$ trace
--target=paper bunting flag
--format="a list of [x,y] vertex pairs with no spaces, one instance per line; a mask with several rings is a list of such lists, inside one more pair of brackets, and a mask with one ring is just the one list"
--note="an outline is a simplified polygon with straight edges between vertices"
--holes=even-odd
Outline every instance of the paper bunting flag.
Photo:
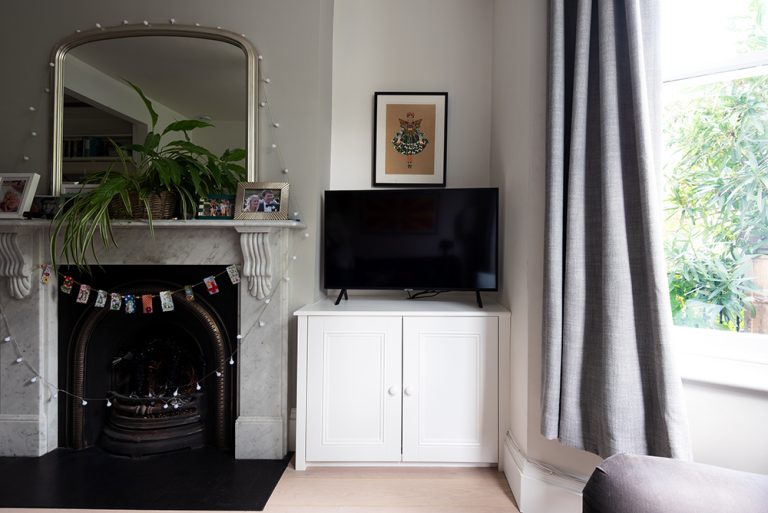
[[186,299],[189,301],[194,301],[195,298],[192,286],[187,284],[184,288]]
[[120,310],[122,303],[122,297],[120,294],[116,293],[111,293],[110,296],[110,310],[115,311],[116,311]]
[[232,284],[238,284],[240,281],[240,275],[236,266],[235,265],[231,265],[226,268],[226,269]]
[[70,294],[72,290],[74,283],[74,282],[73,278],[69,276],[65,276],[62,284],[60,288],[62,292],[66,294]]
[[76,302],[82,304],[87,304],[90,295],[91,287],[85,284],[81,284],[79,290]]
[[108,295],[106,291],[102,290],[98,290],[97,295],[94,306],[100,308],[106,307],[105,306],[107,301]]
[[41,283],[46,286],[49,282],[51,274],[51,270],[50,265],[46,264],[42,267]]
[[219,289],[215,279],[213,276],[208,276],[210,277],[204,278],[204,282],[206,286],[208,291],[211,295],[219,293]]
[[172,297],[172,293],[169,291],[161,291],[159,294],[160,298],[162,311],[165,312],[174,311],[174,306]]
[[146,294],[147,295],[142,295],[142,305],[143,311],[145,314],[149,314],[153,313],[152,295]]
[[136,311],[136,306],[135,297],[129,294],[124,296],[124,309],[126,314],[134,314]]

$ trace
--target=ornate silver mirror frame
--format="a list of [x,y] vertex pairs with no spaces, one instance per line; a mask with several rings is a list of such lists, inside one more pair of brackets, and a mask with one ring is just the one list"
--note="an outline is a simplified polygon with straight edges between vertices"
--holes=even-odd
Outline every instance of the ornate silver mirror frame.
[[64,61],[69,51],[85,43],[110,39],[149,36],[177,36],[213,40],[231,44],[241,49],[245,54],[247,83],[246,88],[247,99],[246,134],[246,164],[248,181],[258,181],[258,88],[259,64],[258,53],[250,41],[242,35],[222,29],[197,26],[172,24],[164,26],[156,26],[146,23],[142,24],[127,24],[111,27],[98,28],[92,31],[76,33],[59,42],[52,52],[50,63],[53,68],[52,101],[53,128],[52,133],[52,161],[51,194],[57,196],[61,194],[63,153]]

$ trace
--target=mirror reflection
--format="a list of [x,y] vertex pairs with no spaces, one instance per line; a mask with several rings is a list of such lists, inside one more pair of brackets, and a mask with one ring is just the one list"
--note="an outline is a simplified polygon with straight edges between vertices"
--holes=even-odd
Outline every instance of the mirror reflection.
[[[247,104],[247,57],[242,49],[232,44],[216,40],[181,36],[141,36],[91,41],[71,49],[64,57],[62,127],[58,142],[61,148],[62,192],[67,192],[67,184],[79,181],[90,173],[102,171],[119,160],[111,140],[121,146],[143,143],[151,122],[142,100],[126,81],[136,84],[151,101],[158,114],[157,126],[162,127],[182,119],[202,120],[214,125],[189,132],[190,141],[219,155],[229,148],[246,148],[248,135]],[[178,133],[164,135],[161,145],[179,137]]]

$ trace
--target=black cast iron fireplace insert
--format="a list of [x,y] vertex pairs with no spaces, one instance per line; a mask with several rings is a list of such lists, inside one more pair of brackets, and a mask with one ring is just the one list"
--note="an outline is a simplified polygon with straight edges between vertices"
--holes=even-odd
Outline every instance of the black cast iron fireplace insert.
[[[188,301],[182,291],[174,294],[174,312],[162,312],[158,303],[151,314],[144,314],[140,308],[133,314],[75,303],[76,290],[71,295],[59,292],[59,363],[60,381],[73,395],[60,402],[60,446],[78,449],[96,446],[115,454],[137,457],[208,446],[231,451],[233,443],[236,367],[227,364],[236,343],[237,315],[237,287],[226,282],[224,276],[218,294],[208,295],[204,286],[195,288],[195,301]],[[61,268],[61,272],[96,288],[133,295],[156,294],[164,290],[178,291],[222,271],[225,266],[105,266],[92,268],[93,276],[77,274],[72,268]],[[103,399],[83,405],[80,397]],[[218,369],[224,370],[220,378],[213,372]]]

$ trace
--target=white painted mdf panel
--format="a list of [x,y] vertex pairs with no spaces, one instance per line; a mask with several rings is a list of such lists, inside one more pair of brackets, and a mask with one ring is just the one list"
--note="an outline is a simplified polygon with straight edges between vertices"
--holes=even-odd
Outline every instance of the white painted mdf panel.
[[431,318],[427,317],[404,318],[403,334],[403,461],[492,463],[498,461],[498,319],[494,317]]
[[400,461],[401,393],[401,318],[365,318],[311,317],[309,321],[307,359],[307,436],[306,459],[312,461]]

